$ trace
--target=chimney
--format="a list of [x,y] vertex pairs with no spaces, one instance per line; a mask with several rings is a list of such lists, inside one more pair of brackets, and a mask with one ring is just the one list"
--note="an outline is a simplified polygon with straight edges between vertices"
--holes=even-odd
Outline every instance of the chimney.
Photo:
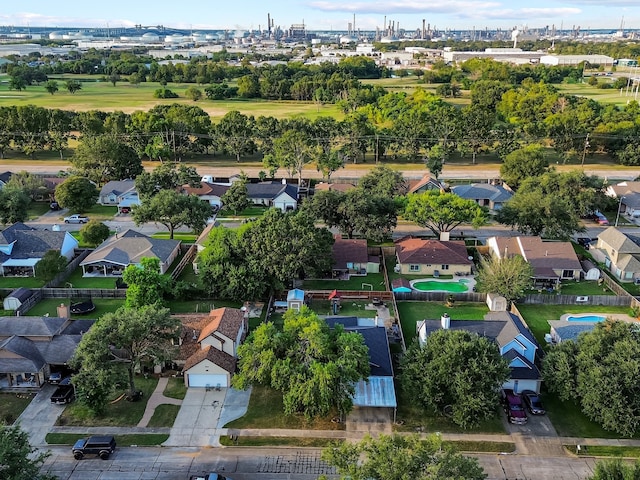
[[449,241],[450,239],[450,232],[444,232],[444,231],[440,233],[440,241]]
[[441,325],[442,329],[446,329],[445,330],[450,328],[450,320],[451,320],[448,314],[449,313],[443,313],[441,317]]
[[69,307],[63,303],[61,303],[57,308],[57,315],[58,317],[68,319],[69,317]]

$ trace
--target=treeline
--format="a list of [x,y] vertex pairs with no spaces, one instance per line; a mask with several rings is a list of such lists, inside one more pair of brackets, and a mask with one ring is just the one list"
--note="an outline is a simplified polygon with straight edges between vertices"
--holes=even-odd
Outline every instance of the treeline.
[[[238,159],[258,153],[266,157],[274,154],[274,144],[290,131],[296,131],[296,141],[317,147],[309,156],[335,157],[331,163],[364,161],[370,153],[378,161],[389,157],[426,162],[434,174],[438,174],[444,162],[455,154],[471,156],[474,161],[478,154],[492,152],[502,159],[514,150],[531,143],[549,144],[566,161],[578,159],[594,152],[610,154],[622,165],[640,165],[640,107],[634,100],[623,107],[602,104],[586,98],[562,94],[552,85],[527,79],[516,88],[505,82],[493,80],[478,80],[471,86],[471,104],[460,109],[433,94],[418,88],[414,93],[381,93],[369,98],[346,98],[348,113],[341,122],[325,115],[313,120],[247,116],[235,111],[229,112],[215,124],[205,111],[194,105],[159,105],[150,110],[131,113],[91,111],[72,112],[29,106],[0,107],[0,156],[10,147],[31,156],[47,149],[63,153],[72,135],[80,138],[108,134],[116,136],[133,148],[139,157],[155,160],[179,159],[200,154],[225,153]],[[286,155],[288,147],[284,146],[277,155]]]

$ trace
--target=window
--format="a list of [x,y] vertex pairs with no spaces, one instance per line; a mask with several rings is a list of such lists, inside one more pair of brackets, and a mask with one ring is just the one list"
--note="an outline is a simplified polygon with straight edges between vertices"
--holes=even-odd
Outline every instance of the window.
[[414,272],[415,271],[420,271],[420,265],[410,265],[410,271]]
[[449,270],[449,265],[447,264],[443,264],[442,266],[441,264],[441,269],[444,270]]
[[573,270],[563,270],[562,277],[563,278],[573,278],[574,275],[572,274],[574,273]]

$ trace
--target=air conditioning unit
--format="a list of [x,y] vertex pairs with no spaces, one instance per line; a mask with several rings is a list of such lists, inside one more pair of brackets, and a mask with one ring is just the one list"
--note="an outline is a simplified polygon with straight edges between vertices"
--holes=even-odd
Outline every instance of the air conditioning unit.
[[401,265],[400,264],[396,264],[394,267],[394,272],[396,273],[400,273],[401,269]]

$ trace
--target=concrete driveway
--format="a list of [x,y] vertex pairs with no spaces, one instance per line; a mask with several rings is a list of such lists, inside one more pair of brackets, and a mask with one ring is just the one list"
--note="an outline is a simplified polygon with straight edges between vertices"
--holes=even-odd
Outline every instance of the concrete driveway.
[[162,444],[166,446],[200,447],[209,446],[219,446],[218,438],[221,433],[217,427],[245,414],[248,404],[249,392],[242,392],[229,388],[220,390],[201,388],[189,388],[180,409],[170,433],[169,439]]
[[55,424],[58,418],[64,410],[65,405],[57,405],[51,403],[50,398],[58,386],[45,384],[17,420],[23,430],[27,432],[32,446],[37,446],[46,445],[45,436]]

